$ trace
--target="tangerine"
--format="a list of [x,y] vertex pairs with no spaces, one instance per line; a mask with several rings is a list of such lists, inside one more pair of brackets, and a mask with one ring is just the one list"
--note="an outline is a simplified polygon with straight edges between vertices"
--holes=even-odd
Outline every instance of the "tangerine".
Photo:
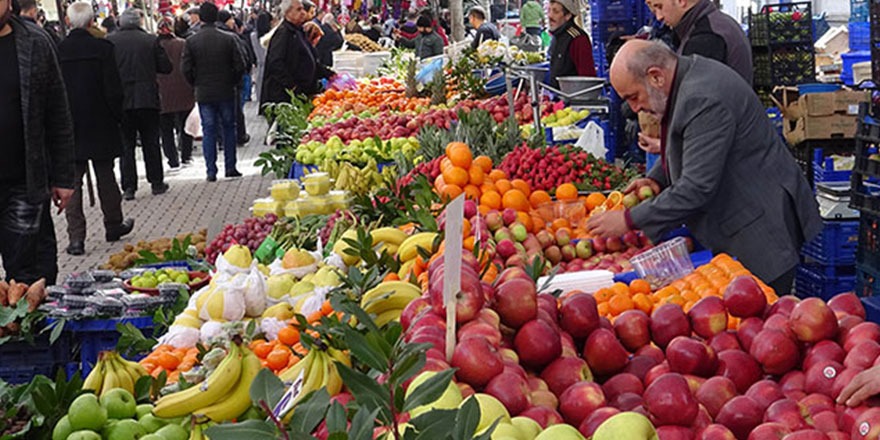
[[493,164],[491,159],[487,156],[482,155],[475,158],[474,157],[473,164],[479,166],[487,175],[492,170]]
[[601,288],[593,293],[594,298],[598,303],[602,303],[606,302],[613,296],[614,292],[607,288]]
[[612,296],[607,303],[609,307],[609,310],[613,316],[617,316],[625,311],[630,310],[634,308],[634,301],[626,294],[617,294]]
[[450,200],[455,198],[462,194],[463,189],[457,185],[452,184],[448,184],[443,187],[440,191],[440,195],[444,198]]
[[447,156],[454,165],[465,169],[470,168],[473,158],[470,148],[467,145],[461,144],[450,147],[447,147]]
[[642,293],[646,295],[651,293],[651,288],[650,283],[643,279],[638,278],[632,281],[629,285],[629,289],[631,293],[636,294]]
[[637,293],[632,298],[635,308],[644,312],[650,315],[653,308],[653,302],[647,294]]
[[522,179],[513,179],[511,182],[512,187],[519,190],[528,197],[531,193],[531,189],[529,183]]
[[482,185],[485,180],[485,174],[481,167],[472,164],[468,170],[469,178],[469,183],[478,186]]
[[556,188],[556,198],[559,200],[576,200],[578,196],[578,191],[575,185],[571,183],[564,183]]
[[630,291],[629,287],[624,283],[620,282],[615,282],[609,289],[616,295],[623,295],[630,296]]
[[454,166],[451,161],[448,157],[443,157],[440,162],[440,168],[441,172],[453,166]]
[[252,351],[260,358],[265,359],[272,350],[274,348],[274,344],[269,343],[264,340],[256,340],[252,345]]
[[468,184],[469,176],[468,171],[464,168],[454,166],[443,171],[441,175],[443,176],[444,182],[448,185],[456,185],[462,187]]
[[476,201],[480,200],[481,193],[480,188],[473,184],[469,184],[464,187],[463,191],[468,199]]
[[551,202],[552,200],[551,196],[545,191],[541,190],[534,190],[529,196],[529,201],[533,208],[537,208],[539,206],[544,203]]
[[272,350],[269,354],[266,359],[268,367],[273,370],[276,371],[281,369],[287,367],[291,353],[289,349],[283,347]]
[[606,198],[601,192],[593,192],[588,195],[585,202],[588,210],[591,211],[596,207],[601,205],[605,202]]
[[569,228],[570,226],[568,219],[564,218],[556,218],[558,219],[554,219],[551,223],[551,229],[556,230],[564,228]]
[[165,353],[160,353],[157,359],[159,365],[166,370],[171,371],[175,370],[181,362],[180,358],[169,352],[163,352]]
[[512,189],[505,192],[502,197],[502,205],[504,208],[508,208],[523,212],[527,212],[530,208],[527,196],[521,191],[517,189]]
[[496,210],[501,209],[502,205],[502,199],[501,195],[497,192],[493,191],[487,191],[482,194],[480,198],[480,204]]
[[278,331],[278,340],[283,344],[289,346],[296,344],[300,340],[300,336],[299,332],[295,327],[291,326],[287,326]]
[[468,146],[468,145],[462,142],[450,142],[446,147],[444,153],[445,151],[446,156],[451,156],[451,152],[456,149],[464,148],[468,149],[469,152],[470,150]]
[[509,180],[505,179],[499,179],[495,181],[495,185],[499,192],[499,193],[504,194],[512,189],[513,189],[512,185]]
[[494,180],[492,181],[497,181],[501,179],[506,179],[507,177],[506,173],[502,170],[498,169],[492,169],[489,173],[489,179]]

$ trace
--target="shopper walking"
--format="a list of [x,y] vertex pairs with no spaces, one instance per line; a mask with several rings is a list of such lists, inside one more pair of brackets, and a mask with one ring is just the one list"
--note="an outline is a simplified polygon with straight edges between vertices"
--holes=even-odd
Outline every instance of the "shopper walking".
[[661,122],[661,158],[644,178],[633,182],[627,190],[634,191],[646,187],[659,194],[650,201],[627,210],[609,212],[591,217],[588,226],[592,234],[599,236],[619,236],[631,229],[641,229],[656,243],[666,232],[685,224],[699,242],[716,253],[729,253],[782,296],[790,292],[801,245],[818,234],[822,226],[815,197],[803,174],[774,128],[756,94],[736,72],[719,62],[699,56],[678,56],[662,42],[635,40],[624,44],[610,67],[611,82],[617,92],[634,110],[654,114]]
[[246,145],[249,141],[251,137],[247,134],[246,121],[244,115],[244,101],[242,92],[245,86],[244,82],[245,76],[249,73],[251,68],[255,62],[255,55],[249,45],[249,42],[241,37],[233,16],[228,10],[220,10],[218,13],[218,18],[216,25],[219,30],[226,32],[235,38],[237,45],[245,64],[244,71],[242,75],[242,79],[236,87],[235,102],[236,137],[238,145]]
[[525,30],[526,33],[533,36],[540,36],[542,32],[544,24],[544,8],[535,0],[526,0],[523,4],[520,11],[521,25]]
[[0,250],[6,278],[31,283],[45,277],[49,284],[54,284],[58,272],[56,242],[49,201],[53,202],[60,212],[65,209],[74,191],[74,159],[73,128],[63,81],[50,37],[34,25],[13,16],[11,0],[0,0],[0,131],[3,137],[0,148],[3,159],[0,163]]
[[245,68],[245,63],[239,45],[238,38],[217,28],[218,8],[212,3],[203,3],[198,10],[203,23],[201,30],[195,35],[187,39],[182,59],[182,70],[188,82],[194,86],[196,102],[198,102],[203,134],[202,146],[207,168],[207,181],[212,182],[217,180],[218,169],[216,163],[218,135],[223,137],[225,177],[230,178],[241,176],[236,167],[235,93]]
[[185,44],[184,40],[176,36],[173,30],[174,20],[169,17],[163,17],[158,24],[159,44],[165,50],[172,64],[172,71],[168,74],[157,74],[161,102],[160,121],[162,148],[170,168],[175,169],[192,163],[193,139],[184,129],[186,119],[195,105],[194,93],[192,88],[185,78],[181,69],[181,60]]
[[284,19],[272,36],[267,52],[263,83],[261,94],[260,105],[267,103],[289,102],[288,89],[299,95],[312,96],[320,91],[319,81],[334,74],[330,69],[319,62],[317,53],[306,37],[303,26],[307,19],[307,14],[300,0],[282,0],[281,9]]
[[[122,199],[114,171],[114,161],[122,152],[121,122],[123,114],[123,94],[121,81],[115,59],[113,43],[93,36],[88,31],[94,19],[93,10],[90,3],[80,1],[70,5],[67,10],[67,18],[72,29],[66,39],[58,46],[58,54],[73,119],[75,152],[75,190],[66,212],[69,244],[65,251],[73,256],[85,254],[86,220],[83,210],[83,177],[89,173],[89,161],[94,171],[104,222],[106,241],[115,241],[130,232],[134,225],[133,219],[124,219],[121,204]],[[91,177],[87,181],[91,187]]]
[[171,62],[155,36],[149,34],[141,28],[143,19],[140,10],[129,8],[120,17],[120,29],[106,38],[114,44],[116,59],[123,85],[124,95],[123,107],[124,111],[122,123],[123,133],[123,147],[121,165],[122,186],[125,200],[134,200],[138,185],[138,177],[135,154],[137,138],[141,141],[147,180],[151,185],[152,195],[164,194],[170,188],[164,181],[161,147],[159,143],[160,131],[159,115],[160,103],[157,79],[157,73],[169,74],[172,70]]
[[500,34],[495,25],[486,21],[487,17],[486,12],[482,7],[474,6],[469,10],[468,17],[469,23],[476,33],[471,45],[471,49],[477,49],[483,42],[491,40],[497,40],[500,38]]

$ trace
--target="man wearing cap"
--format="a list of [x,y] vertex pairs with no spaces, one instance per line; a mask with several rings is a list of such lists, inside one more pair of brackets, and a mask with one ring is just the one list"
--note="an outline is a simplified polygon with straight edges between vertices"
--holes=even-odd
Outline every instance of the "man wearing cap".
[[474,39],[471,44],[471,49],[477,49],[479,45],[486,41],[499,39],[500,35],[496,27],[492,24],[486,21],[487,16],[486,12],[482,7],[474,6],[469,11],[468,15],[469,23],[476,32]]
[[162,147],[169,165],[173,169],[192,163],[193,139],[184,129],[186,120],[195,105],[194,90],[186,80],[181,69],[181,59],[185,44],[185,40],[176,36],[173,31],[174,21],[171,17],[165,16],[160,20],[158,25],[159,43],[169,56],[172,66],[172,71],[168,74],[161,74],[157,76],[161,100],[160,120]]
[[202,123],[203,139],[202,147],[207,167],[207,182],[217,181],[217,171],[216,160],[218,136],[222,135],[225,163],[225,174],[228,179],[242,176],[236,168],[236,150],[235,99],[237,86],[241,80],[245,67],[245,62],[239,46],[239,39],[230,33],[219,30],[215,24],[218,18],[218,9],[213,3],[207,2],[200,5],[200,16],[203,23],[199,32],[187,39],[182,59],[182,70],[189,83],[193,85]]
[[194,35],[201,29],[202,23],[198,7],[192,7],[185,12],[188,17],[188,21],[189,27],[186,37]]
[[417,21],[417,26],[420,34],[413,40],[399,40],[400,46],[415,49],[416,56],[420,59],[424,59],[442,54],[444,45],[442,39],[434,30],[430,19],[424,16],[420,16]]
[[550,85],[559,88],[558,77],[577,76],[595,77],[596,73],[590,38],[576,22],[579,11],[577,0],[551,0],[548,12],[549,29],[552,35],[552,39],[549,51],[550,55]]
[[172,65],[167,55],[160,45],[156,36],[149,34],[141,27],[143,19],[141,11],[135,8],[129,8],[120,17],[120,29],[107,37],[114,45],[116,59],[122,81],[124,94],[123,107],[125,111],[122,119],[123,139],[123,148],[121,166],[122,186],[125,200],[134,200],[138,184],[138,177],[135,154],[137,140],[140,136],[147,176],[153,195],[163,194],[168,190],[168,186],[164,181],[160,135],[159,111],[161,107],[157,80],[157,73],[166,74],[172,72]]

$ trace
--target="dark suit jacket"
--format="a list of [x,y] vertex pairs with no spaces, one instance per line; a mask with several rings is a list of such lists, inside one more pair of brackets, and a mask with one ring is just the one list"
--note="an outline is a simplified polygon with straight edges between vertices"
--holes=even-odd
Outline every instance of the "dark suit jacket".
[[212,24],[204,24],[198,33],[187,39],[183,54],[181,68],[187,80],[194,87],[196,101],[202,103],[209,103],[235,99],[235,89],[240,80],[245,69],[245,62],[238,38],[230,33],[222,31]]
[[122,117],[123,92],[114,54],[114,46],[110,41],[94,37],[86,29],[73,29],[65,40],[58,45],[58,53],[74,123],[74,136],[77,160],[110,160],[121,155],[122,144],[121,132],[119,127]]
[[139,27],[122,27],[119,31],[112,33],[106,38],[115,44],[115,53],[124,89],[124,110],[143,109],[160,109],[160,101],[157,80],[157,73],[169,74],[172,70],[172,65],[165,51],[159,44],[157,37],[148,33]]
[[697,240],[715,253],[726,252],[736,257],[751,271],[763,280],[772,281],[798,264],[801,243],[816,236],[822,227],[816,200],[803,174],[772,125],[758,98],[742,77],[728,67],[716,61],[696,56],[680,57],[670,100],[665,143],[666,171],[659,160],[648,174],[665,189],[649,203],[639,204],[630,211],[634,224],[656,242],[665,232],[685,223]]
[[333,72],[319,62],[317,53],[307,39],[301,26],[296,26],[286,20],[281,23],[272,36],[267,50],[260,101],[260,106],[267,103],[289,102],[290,98],[286,91],[291,89],[297,94],[312,96],[320,91],[319,80],[331,76]]

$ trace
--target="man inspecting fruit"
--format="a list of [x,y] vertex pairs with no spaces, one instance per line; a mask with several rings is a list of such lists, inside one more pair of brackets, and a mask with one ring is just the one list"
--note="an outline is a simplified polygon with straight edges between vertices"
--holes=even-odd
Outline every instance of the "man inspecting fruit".
[[600,236],[619,236],[631,229],[641,229],[655,242],[672,229],[685,223],[698,241],[716,253],[725,252],[737,257],[747,268],[782,295],[790,292],[801,244],[817,235],[822,226],[816,201],[806,180],[767,118],[764,109],[746,81],[730,68],[716,61],[698,56],[678,56],[662,43],[634,40],[625,44],[613,61],[610,71],[612,85],[636,112],[643,111],[655,115],[661,122],[661,158],[644,178],[632,182],[625,192],[642,191],[645,186],[658,196],[631,209],[610,211],[593,216],[587,223],[591,233]]

